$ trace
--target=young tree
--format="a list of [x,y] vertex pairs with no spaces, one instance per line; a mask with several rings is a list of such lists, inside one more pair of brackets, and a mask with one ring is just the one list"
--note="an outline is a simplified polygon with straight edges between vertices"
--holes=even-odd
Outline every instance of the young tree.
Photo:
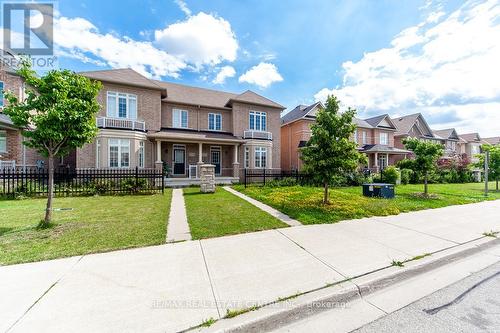
[[[489,175],[490,179],[496,180],[496,191],[499,191],[500,169],[500,146],[498,145],[495,146],[491,145],[483,145],[482,148],[483,152],[489,151],[489,159],[488,163]],[[479,162],[474,165],[478,168],[483,169],[485,165],[485,154],[481,154],[477,156],[479,157]]]
[[328,96],[324,109],[320,109],[317,113],[316,122],[311,126],[312,134],[310,139],[302,150],[301,157],[304,163],[304,170],[314,175],[315,179],[323,184],[324,188],[323,204],[327,204],[329,200],[329,194],[328,190],[329,184],[336,175],[340,175],[357,170],[360,163],[366,163],[366,157],[357,151],[355,143],[350,139],[356,127],[353,121],[356,111],[350,108],[346,111],[340,114],[339,107],[339,100],[334,96]]
[[406,149],[411,150],[415,155],[414,163],[414,167],[424,175],[424,192],[425,196],[428,196],[428,178],[429,172],[433,170],[436,166],[436,162],[442,155],[443,151],[443,147],[442,145],[430,142],[422,141],[416,138],[407,138],[403,140],[403,144],[405,145]]
[[52,217],[52,200],[54,189],[54,158],[66,155],[72,150],[92,141],[97,132],[95,117],[100,107],[96,99],[98,93],[101,87],[101,83],[92,81],[85,77],[67,70],[54,70],[41,77],[37,76],[28,62],[24,61],[17,72],[26,81],[26,100],[20,100],[13,94],[9,92],[5,94],[8,104],[4,109],[4,113],[8,115],[16,126],[20,128],[25,139],[23,143],[27,146],[35,149],[44,156],[48,158],[48,169],[49,173],[48,186],[48,195],[45,218],[41,226],[45,227],[49,225]]

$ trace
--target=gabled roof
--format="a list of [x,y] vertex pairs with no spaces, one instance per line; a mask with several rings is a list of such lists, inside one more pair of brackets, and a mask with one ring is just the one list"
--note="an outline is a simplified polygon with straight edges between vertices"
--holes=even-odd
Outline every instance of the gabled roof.
[[454,128],[449,128],[451,129],[434,130],[432,131],[435,137],[446,140],[459,140],[458,134]]
[[146,88],[151,89],[164,91],[164,88],[161,87],[152,80],[149,79],[132,69],[128,68],[121,69],[117,69],[105,70],[82,72],[78,73],[95,80],[113,83],[122,84]]
[[498,137],[494,137],[482,138],[482,140],[491,145],[500,145],[500,136]]
[[395,136],[408,135],[413,127],[417,125],[417,124],[422,126],[417,126],[421,131],[421,127],[429,133],[426,136],[425,133],[421,133],[425,136],[433,137],[432,131],[423,117],[419,112],[414,114],[408,115],[396,118],[391,119],[393,123],[397,129]]
[[377,116],[370,118],[364,120],[369,124],[374,127],[377,127],[391,129],[396,130],[396,127],[390,118],[388,114],[385,114]]
[[245,92],[230,99],[227,104],[231,105],[233,101],[246,103],[260,105],[277,108],[281,109],[285,109],[285,107],[250,90],[245,91]]
[[167,102],[193,105],[220,108],[227,108],[226,106],[229,100],[237,95],[233,93],[189,86],[175,83],[159,81],[155,81],[156,83],[167,91],[167,96],[162,100]]
[[407,154],[411,153],[409,150],[401,149],[393,147],[387,145],[375,144],[367,144],[360,148],[359,151],[367,153],[370,152],[374,152],[372,153],[379,152],[385,153],[402,154]]
[[312,111],[313,111],[318,107],[323,107],[323,105],[320,101],[315,103],[308,106],[304,105],[299,105],[281,117],[282,125],[292,122],[299,119],[304,118],[310,117],[310,119],[314,119],[316,115],[311,115]]
[[371,129],[374,127],[371,125],[365,120],[358,118],[354,118],[353,121],[356,125],[358,127],[366,128]]
[[465,134],[462,134],[458,136],[463,140],[467,142],[477,142],[481,141],[481,139],[478,133],[469,133]]
[[14,128],[15,126],[14,124],[8,115],[4,114],[1,111],[0,113],[0,125],[3,125],[10,128]]

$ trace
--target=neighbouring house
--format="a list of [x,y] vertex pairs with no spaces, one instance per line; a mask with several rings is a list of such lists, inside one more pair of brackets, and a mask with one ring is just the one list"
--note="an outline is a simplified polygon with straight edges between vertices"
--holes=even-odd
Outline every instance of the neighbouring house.
[[482,138],[484,144],[495,145],[500,145],[500,136],[496,136],[498,137],[494,137]]
[[[484,143],[478,133],[469,133],[465,134],[459,134],[460,142],[460,153],[465,154],[469,158],[472,163],[477,163],[480,159],[476,156],[481,153],[481,145]],[[477,182],[481,180],[482,169],[475,167],[472,169],[474,177]]]
[[[368,167],[371,171],[377,172],[381,169],[393,164],[398,158],[403,158],[412,152],[404,149],[394,147],[394,135],[396,128],[388,115],[380,115],[380,116],[364,119],[355,118],[356,129],[354,134],[352,140],[358,144],[359,151],[365,153],[368,157],[368,165],[364,167]],[[302,167],[302,162],[300,156],[300,149],[305,146],[311,135],[311,131],[310,126],[315,122],[316,116],[316,112],[323,106],[320,101],[311,105],[299,105],[282,117],[281,134],[281,165],[283,170],[300,170]]]
[[98,101],[102,107],[96,120],[99,131],[95,141],[76,151],[76,168],[162,168],[168,166],[171,182],[180,181],[195,183],[198,176],[200,165],[206,163],[215,165],[216,178],[218,183],[227,183],[239,181],[243,169],[280,169],[280,112],[285,108],[277,103],[249,90],[239,94],[201,88],[149,79],[131,69],[116,69],[80,73],[89,78],[102,82],[103,86],[98,96]]
[[451,129],[433,130],[434,137],[443,145],[444,149],[443,157],[446,158],[455,157],[461,155],[463,155],[460,150],[460,139],[455,129],[453,128],[449,128]]
[[4,98],[4,91],[9,91],[16,95],[18,98],[23,99],[25,94],[24,83],[21,77],[15,73],[12,69],[1,64],[0,67],[0,170],[9,169],[22,169],[28,167],[34,167],[36,166],[43,167],[45,163],[45,159],[33,149],[26,147],[23,143],[23,137],[20,130],[13,123],[9,116],[3,113],[3,108],[7,102]]

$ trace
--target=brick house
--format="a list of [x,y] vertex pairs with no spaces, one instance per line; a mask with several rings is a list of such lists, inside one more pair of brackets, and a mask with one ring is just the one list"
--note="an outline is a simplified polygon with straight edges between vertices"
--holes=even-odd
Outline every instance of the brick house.
[[[359,151],[362,152],[368,156],[368,165],[364,166],[377,173],[381,169],[393,164],[399,157],[403,158],[411,152],[400,148],[394,147],[394,134],[397,129],[388,115],[381,115],[375,117],[364,119],[355,118],[356,129],[352,138],[353,141],[357,143]],[[286,114],[282,117],[281,134],[281,165],[283,170],[300,170],[302,167],[302,162],[300,158],[300,148],[305,146],[311,135],[310,127],[315,121],[316,117],[316,113],[323,105],[319,102],[308,106],[304,105],[298,106]]]
[[447,158],[456,156],[464,154],[461,152],[460,139],[455,129],[453,128],[449,128],[451,129],[435,130],[432,131],[435,138],[443,145],[444,149],[443,157]]
[[99,131],[95,141],[76,151],[76,168],[161,168],[164,162],[170,167],[170,181],[196,179],[200,163],[214,163],[218,182],[223,183],[238,181],[243,169],[280,169],[280,112],[284,109],[281,105],[251,91],[237,94],[148,79],[140,74],[130,69],[101,70],[80,73],[94,80],[102,81],[103,86],[97,98],[102,107],[96,120]]
[[19,98],[24,98],[24,82],[16,73],[9,68],[2,66],[0,69],[0,171],[6,168],[11,169],[39,166],[44,166],[45,160],[34,150],[23,145],[23,137],[20,131],[13,123],[9,117],[2,112],[5,103],[3,91],[10,91]]

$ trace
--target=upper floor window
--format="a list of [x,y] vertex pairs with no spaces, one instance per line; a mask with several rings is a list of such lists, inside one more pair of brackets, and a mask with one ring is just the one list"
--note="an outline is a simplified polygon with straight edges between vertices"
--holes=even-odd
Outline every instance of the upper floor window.
[[380,134],[380,138],[379,143],[383,145],[388,145],[388,133],[384,132],[381,132]]
[[218,131],[222,130],[222,114],[210,113],[208,115],[208,129],[211,130]]
[[172,120],[173,127],[178,128],[188,128],[188,111],[186,110],[177,109],[173,109],[173,122]]
[[367,133],[366,131],[362,131],[362,142],[363,144],[367,144]]
[[356,128],[353,135],[354,139],[354,141],[357,145],[358,141],[358,131]]
[[109,167],[114,167],[125,168],[129,167],[130,163],[130,140],[126,139],[109,139],[108,143],[109,147],[109,152],[108,156],[109,162]]
[[6,152],[7,150],[7,135],[6,131],[0,131],[0,152]]
[[264,112],[255,111],[251,111],[249,117],[249,129],[251,130],[262,131],[266,131],[266,113]]
[[4,82],[0,81],[0,107],[3,107],[4,105],[4,92],[3,94],[4,86]]
[[137,119],[137,96],[132,94],[121,93],[115,92],[107,92],[107,116],[114,118],[120,118]]

